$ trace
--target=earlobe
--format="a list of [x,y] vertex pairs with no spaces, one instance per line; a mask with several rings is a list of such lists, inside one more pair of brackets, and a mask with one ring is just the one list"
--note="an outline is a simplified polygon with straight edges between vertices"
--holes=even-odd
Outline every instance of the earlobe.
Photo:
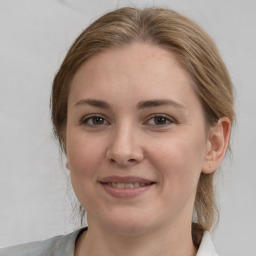
[[205,159],[202,171],[203,173],[208,174],[212,173],[217,170],[217,169],[222,161],[226,153],[229,143],[231,124],[229,118],[225,117],[219,119],[218,123],[214,126],[210,128],[209,135],[207,143],[207,147]]

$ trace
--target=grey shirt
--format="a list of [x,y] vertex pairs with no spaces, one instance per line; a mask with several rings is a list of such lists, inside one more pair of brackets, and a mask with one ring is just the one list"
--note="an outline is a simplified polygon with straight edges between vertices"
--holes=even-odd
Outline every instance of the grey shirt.
[[[64,236],[57,236],[46,240],[33,242],[25,244],[0,249],[0,256],[74,256],[75,245],[77,238],[88,228],[83,228]],[[215,250],[211,240],[209,232],[205,231],[201,244],[198,251],[197,256],[218,256]]]
[[0,249],[0,256],[74,256],[74,253],[75,245],[77,238],[88,228],[84,228],[75,231],[67,235],[62,235],[41,241],[37,241],[19,245],[9,247]]

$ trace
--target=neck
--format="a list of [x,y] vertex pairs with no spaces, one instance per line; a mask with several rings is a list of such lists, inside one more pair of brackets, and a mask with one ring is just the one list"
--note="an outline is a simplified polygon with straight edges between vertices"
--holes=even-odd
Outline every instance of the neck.
[[94,256],[98,255],[107,256],[120,256],[118,255],[126,256],[130,255],[137,256],[165,256],[169,255],[174,256],[195,256],[197,251],[193,244],[191,232],[191,223],[189,228],[180,229],[163,227],[162,229],[157,228],[149,232],[133,235],[129,235],[117,234],[107,229],[99,229],[93,225],[89,225],[88,231],[81,235],[76,245],[75,256],[90,255]]

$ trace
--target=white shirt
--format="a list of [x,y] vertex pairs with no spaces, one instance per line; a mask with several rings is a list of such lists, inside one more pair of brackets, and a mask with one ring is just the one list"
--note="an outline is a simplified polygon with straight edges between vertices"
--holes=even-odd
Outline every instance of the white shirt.
[[209,232],[205,231],[203,237],[198,251],[196,256],[218,256],[213,245]]

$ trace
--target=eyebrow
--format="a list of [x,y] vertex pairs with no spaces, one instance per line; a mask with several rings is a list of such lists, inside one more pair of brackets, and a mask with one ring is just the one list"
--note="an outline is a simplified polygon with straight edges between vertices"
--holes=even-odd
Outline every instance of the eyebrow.
[[98,108],[109,109],[111,108],[110,104],[104,101],[95,99],[83,99],[79,101],[74,105],[77,106],[86,104],[87,105],[98,107]]
[[[175,101],[168,99],[155,99],[157,100],[152,100],[140,101],[137,105],[137,109],[142,109],[155,107],[162,106],[173,106],[177,108],[184,109],[186,108],[181,104]],[[104,101],[96,99],[82,99],[75,104],[75,106],[84,105],[84,104],[100,108],[105,109],[111,109],[111,105],[108,103]]]
[[175,101],[167,99],[158,99],[156,100],[152,100],[142,101],[137,104],[137,108],[139,109],[152,108],[150,107],[166,106],[164,105],[173,106],[177,108],[184,109],[186,108],[181,104]]

